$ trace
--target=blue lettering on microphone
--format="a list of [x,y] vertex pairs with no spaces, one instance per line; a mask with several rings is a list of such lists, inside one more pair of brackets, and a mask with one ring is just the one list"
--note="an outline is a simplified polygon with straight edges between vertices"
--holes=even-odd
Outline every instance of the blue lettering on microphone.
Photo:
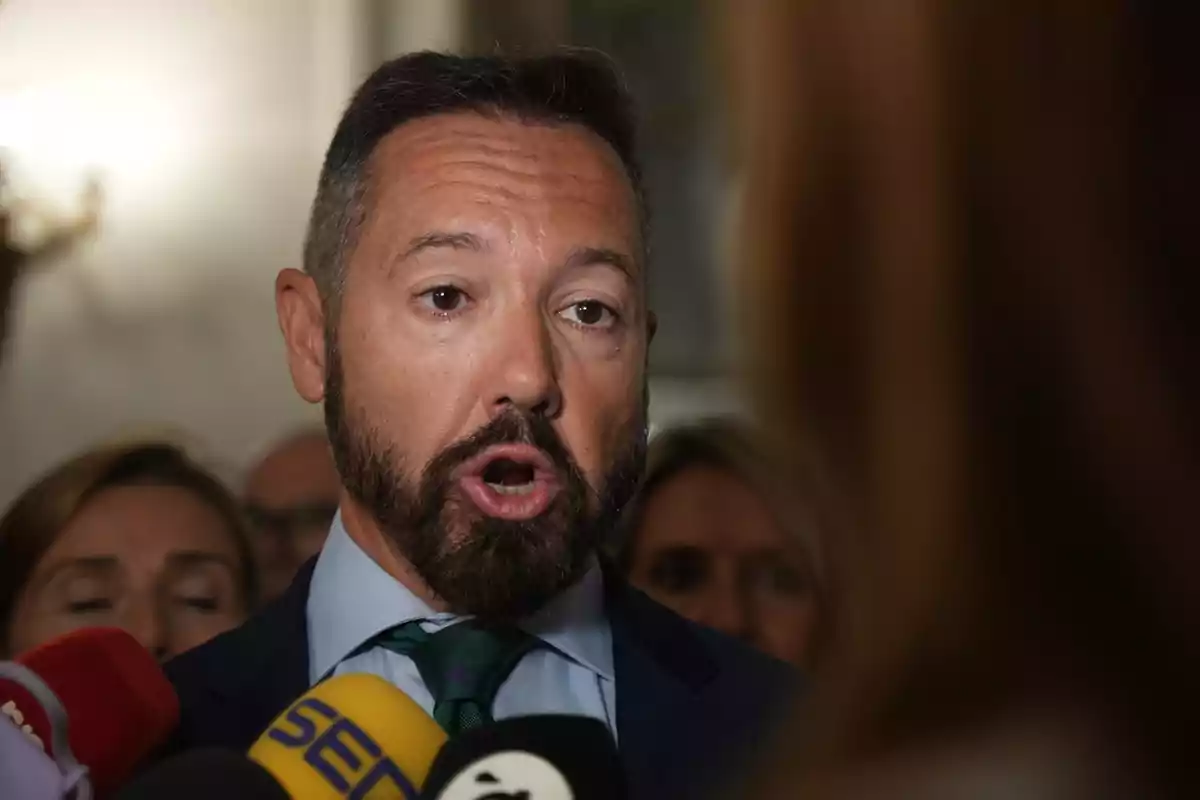
[[316,769],[335,789],[344,794],[351,788],[351,784],[326,757],[327,752],[336,755],[351,772],[356,772],[362,767],[362,760],[338,737],[345,733],[373,758],[378,758],[381,754],[379,747],[357,726],[347,718],[343,717],[330,726],[304,753],[304,760]]
[[[391,784],[401,798],[417,799],[417,790],[393,761],[384,754],[381,747],[353,721],[322,701],[304,697],[292,707],[281,721],[267,733],[269,738],[291,749],[304,749],[303,758],[327,783],[348,800],[362,800],[370,790],[380,784]],[[367,758],[362,758],[350,745],[356,745]]]
[[285,720],[296,727],[291,731],[281,727],[273,727],[267,736],[289,748],[301,747],[310,743],[316,735],[318,722],[303,712],[308,711],[314,712],[330,721],[337,720],[340,715],[335,709],[317,699],[305,697],[288,711]]

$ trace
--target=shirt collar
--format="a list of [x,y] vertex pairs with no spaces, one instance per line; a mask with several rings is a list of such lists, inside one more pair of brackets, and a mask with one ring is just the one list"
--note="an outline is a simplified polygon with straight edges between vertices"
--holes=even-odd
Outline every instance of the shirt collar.
[[[464,617],[435,611],[385,571],[358,546],[345,531],[339,511],[332,524],[329,535],[314,568],[307,605],[311,679],[317,681],[361,644],[384,630],[409,621],[427,619],[447,624]],[[604,614],[603,577],[598,564],[594,562],[583,578],[529,618],[520,623],[520,627],[604,679],[613,680],[612,633]]]

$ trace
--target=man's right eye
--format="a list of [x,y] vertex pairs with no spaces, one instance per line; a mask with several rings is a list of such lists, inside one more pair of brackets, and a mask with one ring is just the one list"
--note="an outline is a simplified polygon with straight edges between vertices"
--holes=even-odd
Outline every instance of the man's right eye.
[[461,309],[468,299],[466,293],[456,287],[447,285],[435,287],[424,292],[419,296],[422,304],[437,314],[445,315]]

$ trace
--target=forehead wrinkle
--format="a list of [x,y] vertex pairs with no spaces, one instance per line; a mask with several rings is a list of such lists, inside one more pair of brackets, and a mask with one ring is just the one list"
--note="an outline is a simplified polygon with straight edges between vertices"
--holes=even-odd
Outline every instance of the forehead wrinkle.
[[[513,169],[507,165],[483,163],[485,162],[460,162],[447,166],[445,171],[451,173],[450,181],[479,182],[489,186],[494,184],[487,180],[488,176],[500,175],[499,188],[504,188],[504,184],[511,183],[515,187],[522,189],[531,197],[540,197],[550,194],[570,194],[573,187],[579,187],[594,195],[603,185],[604,179],[561,170],[549,170],[541,169],[526,171]],[[479,172],[478,177],[472,178],[471,173]],[[459,176],[464,172],[468,174]]]
[[[482,141],[493,146],[498,142],[509,143],[513,148],[520,147],[509,132],[518,128],[509,128],[510,124],[519,126],[522,130],[536,127],[522,122],[493,119],[472,114],[455,112],[446,114],[436,114],[415,119],[396,128],[384,137],[383,143],[395,144],[405,140],[418,144],[434,139],[454,138],[473,142]],[[506,134],[497,134],[497,128],[504,130]]]
[[[498,119],[456,113],[435,115],[414,120],[399,126],[383,137],[372,155],[403,153],[410,150],[438,151],[467,145],[500,156],[515,156],[536,161],[548,148],[577,150],[587,148],[605,161],[614,162],[623,171],[620,158],[605,139],[581,124]],[[542,140],[531,146],[530,139]]]
[[598,164],[585,164],[582,169],[577,165],[568,166],[567,160],[548,160],[537,154],[523,155],[515,157],[488,158],[486,154],[472,153],[439,159],[418,159],[410,169],[417,170],[428,168],[432,172],[448,172],[455,175],[463,172],[498,173],[520,183],[560,185],[582,184],[594,187],[601,186],[611,178],[616,178],[615,185],[624,185],[623,174],[605,168]]
[[540,166],[531,170],[515,168],[512,164],[489,161],[476,158],[460,158],[440,165],[416,187],[418,191],[427,191],[456,186],[474,189],[478,192],[497,195],[506,199],[540,201],[551,199],[578,201],[599,205],[604,202],[605,196],[614,194],[607,185],[606,176],[590,171],[568,170],[556,165],[548,169]]
[[468,196],[459,201],[485,207],[507,206],[506,212],[526,217],[533,215],[539,217],[538,229],[544,234],[546,230],[545,212],[563,204],[574,204],[602,211],[609,206],[603,192],[595,190],[592,185],[573,181],[555,181],[548,186],[546,180],[500,181],[488,180],[485,175],[473,174],[451,178],[431,176],[414,187],[414,194],[423,193],[432,196],[444,191],[467,190]]
[[[414,195],[467,190],[461,201],[481,206],[526,205],[508,209],[534,223],[531,230],[539,240],[547,235],[550,223],[544,215],[560,204],[575,204],[608,215],[614,208],[633,239],[634,261],[640,264],[637,201],[624,168],[608,144],[584,128],[577,132],[566,126],[544,126],[546,131],[569,136],[522,136],[531,129],[543,127],[516,120],[495,120],[463,114],[424,119],[405,124],[388,135],[374,154],[375,199],[368,212],[373,217],[377,211],[389,217],[414,200]],[[518,231],[509,225],[507,239],[513,244]],[[418,199],[417,217],[426,203]],[[458,115],[447,125],[446,118]]]
[[[538,146],[520,138],[516,129],[509,129],[508,124],[520,126],[520,132],[526,134],[534,127],[518,122],[497,122],[484,119],[487,131],[456,125],[447,128],[443,119],[437,124],[420,125],[423,119],[402,126],[387,136],[373,155],[374,167],[384,166],[380,162],[405,164],[404,173],[460,168],[498,171],[515,178],[538,179],[555,183],[578,182],[599,185],[614,177],[619,186],[629,182],[624,169],[607,143],[585,129],[570,138],[554,137]],[[564,157],[568,158],[548,157],[547,153]],[[548,131],[566,132],[552,127]]]
[[572,202],[601,207],[605,204],[596,200],[597,193],[584,190],[576,191],[563,191],[549,190],[535,182],[516,187],[500,185],[484,180],[459,179],[451,180],[430,181],[417,189],[420,191],[460,188],[474,191],[469,201],[484,204],[494,203],[497,199],[548,205],[553,202]]

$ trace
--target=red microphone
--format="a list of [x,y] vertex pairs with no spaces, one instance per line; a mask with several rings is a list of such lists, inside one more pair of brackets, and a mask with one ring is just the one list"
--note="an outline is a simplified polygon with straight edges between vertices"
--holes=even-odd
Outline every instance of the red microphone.
[[81,764],[87,768],[96,793],[102,797],[125,783],[142,760],[171,733],[179,719],[179,703],[173,689],[151,654],[127,632],[113,628],[93,628],[69,633],[26,653],[13,662],[0,662],[0,711],[25,732],[65,771]]

